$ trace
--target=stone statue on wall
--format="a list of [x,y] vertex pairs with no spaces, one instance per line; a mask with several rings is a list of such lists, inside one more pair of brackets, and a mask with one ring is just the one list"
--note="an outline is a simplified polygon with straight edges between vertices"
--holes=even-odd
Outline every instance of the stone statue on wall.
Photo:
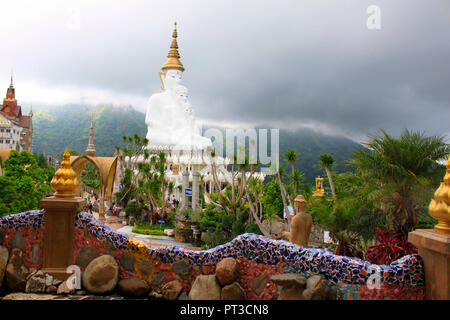
[[308,240],[311,232],[312,224],[312,217],[306,211],[306,201],[302,195],[298,195],[294,201],[294,208],[296,215],[292,219],[290,228],[290,232],[282,232],[284,238],[289,241],[293,243],[304,247],[308,247]]

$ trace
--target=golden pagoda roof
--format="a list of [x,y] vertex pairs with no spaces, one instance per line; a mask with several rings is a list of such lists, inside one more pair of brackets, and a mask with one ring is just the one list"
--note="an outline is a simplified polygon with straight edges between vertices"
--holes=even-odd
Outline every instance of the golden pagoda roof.
[[163,72],[166,73],[168,69],[169,70],[179,70],[183,72],[184,68],[182,64],[179,59],[180,55],[178,51],[177,36],[177,25],[175,21],[174,26],[174,28],[172,36],[172,41],[169,52],[167,58],[168,58],[164,64],[162,68]]

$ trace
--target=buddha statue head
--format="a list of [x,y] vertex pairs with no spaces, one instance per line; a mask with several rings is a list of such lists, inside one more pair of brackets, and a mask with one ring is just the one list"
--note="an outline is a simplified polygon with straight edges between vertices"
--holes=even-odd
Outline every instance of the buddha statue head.
[[306,205],[307,203],[305,199],[302,195],[298,195],[294,200],[294,207],[295,211],[297,214],[301,212],[303,213],[306,212]]

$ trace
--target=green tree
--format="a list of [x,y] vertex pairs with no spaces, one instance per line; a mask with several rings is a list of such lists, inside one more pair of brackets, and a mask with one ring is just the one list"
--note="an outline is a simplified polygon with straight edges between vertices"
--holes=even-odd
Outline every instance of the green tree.
[[430,184],[431,179],[435,176],[437,170],[441,170],[436,162],[449,156],[450,150],[449,145],[445,143],[443,137],[435,136],[425,137],[423,133],[410,131],[405,129],[398,138],[392,137],[384,131],[378,136],[369,136],[370,140],[366,145],[369,149],[355,152],[352,164],[362,171],[363,178],[371,179],[378,182],[378,196],[381,203],[381,208],[388,214],[388,221],[392,231],[405,235],[418,223],[417,215],[420,210],[420,199],[424,191]]
[[333,156],[329,154],[325,153],[319,156],[320,165],[326,172],[330,186],[333,199],[336,201],[336,195],[335,188],[332,177],[331,172],[333,166],[335,162],[335,160]]
[[[36,158],[30,153],[26,151],[18,152],[13,150],[4,164],[4,175],[0,183],[0,187],[1,191],[0,196],[0,206],[3,210],[9,214],[38,209],[39,201],[47,194],[52,192],[49,182],[52,176],[53,169],[44,169],[39,167]],[[4,210],[5,206],[10,208],[10,210]]]

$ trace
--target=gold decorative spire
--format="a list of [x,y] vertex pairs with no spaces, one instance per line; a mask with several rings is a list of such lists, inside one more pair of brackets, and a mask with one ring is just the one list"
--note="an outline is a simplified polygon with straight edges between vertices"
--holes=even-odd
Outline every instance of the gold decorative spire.
[[178,51],[177,36],[177,25],[175,21],[174,26],[174,28],[172,36],[172,41],[168,55],[168,58],[164,65],[163,64],[162,70],[164,74],[169,70],[179,70],[183,72],[184,68],[182,64],[179,59],[180,55]]
[[72,168],[70,164],[70,154],[67,147],[63,155],[63,159],[61,163],[60,167],[56,172],[54,176],[51,181],[51,186],[56,192],[55,197],[74,197],[74,191],[78,186],[78,182],[75,171]]
[[429,207],[429,214],[433,217],[438,220],[438,224],[433,228],[438,232],[446,234],[450,234],[450,157],[446,164],[446,173],[444,177],[444,182],[441,182],[440,187],[435,191],[434,195],[434,199],[431,200]]
[[93,113],[92,111],[91,118],[91,122],[89,138],[88,146],[85,152],[86,154],[90,156],[94,156],[96,151],[95,149],[94,140],[93,141],[94,136],[93,117]]

